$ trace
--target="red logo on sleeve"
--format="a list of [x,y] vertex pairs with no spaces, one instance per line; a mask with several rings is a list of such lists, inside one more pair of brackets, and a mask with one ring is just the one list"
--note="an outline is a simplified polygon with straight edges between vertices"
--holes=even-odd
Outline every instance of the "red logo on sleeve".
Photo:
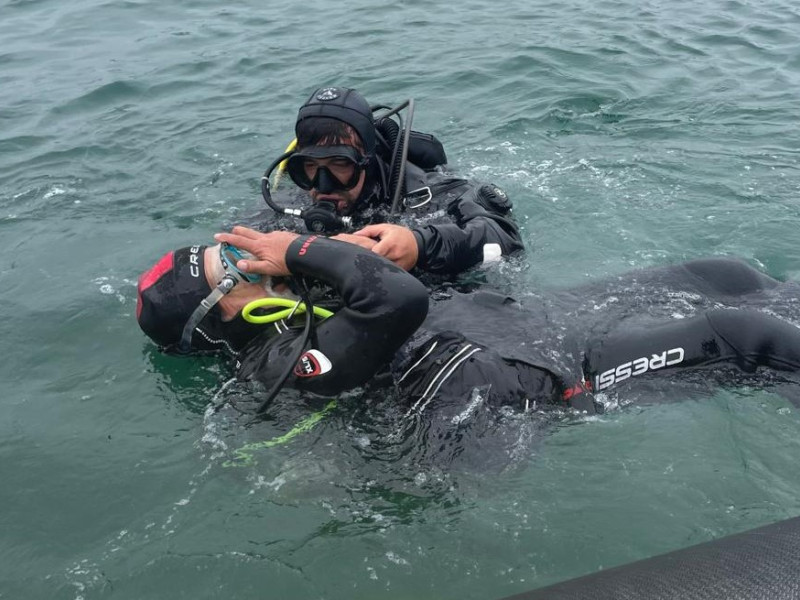
[[315,235],[311,235],[313,236],[308,237],[302,245],[298,253],[299,256],[303,256],[307,251],[308,247],[319,237]]

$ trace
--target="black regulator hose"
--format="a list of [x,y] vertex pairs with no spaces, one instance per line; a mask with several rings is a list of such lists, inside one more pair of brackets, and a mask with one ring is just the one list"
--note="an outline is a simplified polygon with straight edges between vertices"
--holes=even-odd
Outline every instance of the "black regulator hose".
[[296,277],[297,280],[300,296],[306,307],[304,330],[300,337],[298,338],[299,344],[295,353],[290,358],[285,369],[277,379],[256,411],[257,418],[262,417],[272,401],[281,389],[299,361],[312,334],[314,322],[314,309],[310,297],[307,285],[302,277]]
[[398,139],[399,148],[395,150],[395,154],[392,166],[390,180],[393,185],[392,190],[393,201],[392,199],[391,215],[395,215],[398,210],[401,197],[403,193],[403,188],[410,136],[414,112],[414,99],[408,99],[391,112],[396,112],[408,106],[406,121],[404,125],[401,120],[402,140]]
[[383,169],[378,169],[382,176],[382,189],[387,190],[387,193],[394,189],[397,182],[396,175],[399,175],[399,144],[401,143],[400,126],[396,121],[388,117],[381,117],[375,121],[376,132],[383,146],[384,152],[384,159],[390,166],[388,179]]
[[[375,120],[375,124],[376,134],[380,148],[376,150],[376,155],[380,156],[386,163],[391,165],[395,156],[400,130],[398,123],[392,119],[387,117],[381,117]],[[377,169],[382,175],[382,189],[390,189],[387,185],[386,175],[383,169]]]
[[292,155],[295,151],[288,151],[277,158],[267,169],[261,179],[261,193],[267,205],[279,214],[286,214],[301,217],[301,209],[294,209],[284,208],[275,203],[271,195],[269,178],[271,174],[281,163]]

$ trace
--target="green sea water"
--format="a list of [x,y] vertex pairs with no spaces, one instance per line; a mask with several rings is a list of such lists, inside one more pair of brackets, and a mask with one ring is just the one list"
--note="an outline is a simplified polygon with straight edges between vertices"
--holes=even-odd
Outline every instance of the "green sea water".
[[770,390],[734,386],[663,404],[634,403],[589,420],[566,418],[555,423],[507,471],[487,473],[418,466],[403,453],[384,450],[374,432],[341,406],[288,442],[256,448],[252,463],[226,467],[236,449],[279,437],[311,411],[286,399],[276,420],[258,427],[203,414],[228,377],[214,360],[190,361],[158,355],[135,324],[136,276],[165,251],[200,240],[263,209],[258,190],[260,173],[291,139],[297,106],[321,84],[357,87],[373,102],[416,101],[415,128],[437,134],[457,172],[503,185],[513,200],[528,250],[525,268],[509,267],[486,274],[497,286],[528,290],[575,284],[637,268],[711,255],[738,255],[777,278],[800,278],[800,128],[800,8],[788,1],[531,1],[393,2],[216,3],[206,2],[0,0],[0,225],[5,251],[0,266],[0,598],[96,599],[191,598],[249,599],[497,598],[800,514],[800,414],[790,402]]

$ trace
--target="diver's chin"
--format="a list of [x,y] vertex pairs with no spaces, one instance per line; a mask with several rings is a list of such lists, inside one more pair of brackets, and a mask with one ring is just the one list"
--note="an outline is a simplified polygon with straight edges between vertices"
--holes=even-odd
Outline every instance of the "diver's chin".
[[282,278],[263,277],[262,281],[264,289],[270,296],[294,301],[299,300],[299,296],[293,293],[289,287]]
[[339,200],[336,205],[336,212],[341,216],[347,216],[354,212],[355,204],[349,200]]

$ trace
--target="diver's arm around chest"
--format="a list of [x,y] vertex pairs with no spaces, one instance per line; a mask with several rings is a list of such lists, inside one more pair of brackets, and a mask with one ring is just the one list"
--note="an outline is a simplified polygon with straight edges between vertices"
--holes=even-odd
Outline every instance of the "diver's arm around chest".
[[[301,236],[290,244],[286,253],[286,265],[292,274],[314,277],[331,285],[341,296],[344,306],[331,317],[318,324],[311,339],[288,381],[288,385],[322,394],[333,394],[365,383],[394,356],[395,352],[420,325],[427,315],[428,297],[426,288],[410,274],[376,254],[352,244],[315,236]],[[295,341],[302,335],[298,329],[290,329],[267,340],[260,338],[251,343],[240,360],[239,377],[258,379],[267,383],[285,368],[296,352]]]

